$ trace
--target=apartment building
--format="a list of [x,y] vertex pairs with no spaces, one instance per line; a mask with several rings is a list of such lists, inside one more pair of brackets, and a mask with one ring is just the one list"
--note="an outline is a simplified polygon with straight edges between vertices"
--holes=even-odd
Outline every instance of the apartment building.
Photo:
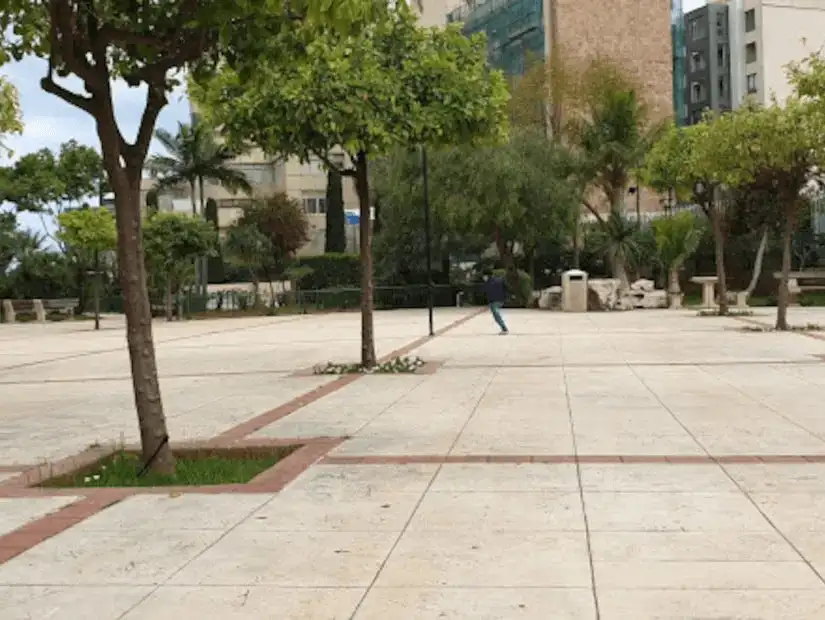
[[[258,148],[237,156],[231,163],[231,167],[244,173],[253,188],[252,195],[234,194],[217,184],[207,181],[204,188],[204,198],[215,200],[218,206],[218,231],[224,231],[240,217],[244,206],[253,200],[270,196],[277,193],[284,193],[301,203],[308,217],[310,228],[310,240],[298,254],[313,255],[323,253],[325,242],[327,173],[319,159],[304,163],[295,158],[285,159],[266,155]],[[192,201],[189,187],[182,186],[164,191],[159,198],[160,210],[192,212]],[[351,178],[343,178],[343,194],[345,210],[357,211],[359,205],[354,183]],[[148,174],[141,184],[142,205],[148,192],[155,187],[156,181]],[[347,234],[349,246],[348,251],[356,251],[355,235]],[[199,198],[196,190],[196,207],[200,209]],[[193,121],[196,115],[193,109]]]
[[677,111],[682,124],[694,124],[700,122],[706,109],[723,110],[732,110],[731,49],[731,32],[729,16],[730,7],[725,2],[712,2],[684,15],[685,31],[684,42],[685,48],[682,83],[678,86],[683,90],[682,109]]
[[[792,93],[787,77],[787,65],[799,61],[825,45],[825,0],[718,0],[685,15],[686,44],[685,79],[682,85],[685,101],[684,118],[687,123],[697,122],[705,108],[721,110],[737,108],[747,97],[765,106],[775,99],[781,103]],[[725,46],[730,51],[726,58],[723,52]],[[700,59],[697,67],[697,53]]]

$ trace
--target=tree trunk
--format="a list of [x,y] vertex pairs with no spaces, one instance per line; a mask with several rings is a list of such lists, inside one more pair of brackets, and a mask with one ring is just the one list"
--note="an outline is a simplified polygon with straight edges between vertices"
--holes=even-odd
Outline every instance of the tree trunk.
[[359,200],[360,220],[359,225],[360,243],[361,279],[361,364],[366,368],[373,368],[376,364],[376,358],[374,336],[373,305],[373,264],[371,247],[372,243],[371,229],[367,154],[362,151],[357,154],[355,165],[355,178],[356,188]]
[[716,266],[718,302],[720,315],[727,315],[729,306],[727,295],[727,287],[725,269],[724,242],[725,244],[724,232],[722,224],[722,216],[717,206],[712,205],[710,209],[710,216],[714,241],[715,260]]
[[326,208],[325,253],[342,253],[346,251],[347,242],[346,237],[345,216],[343,198],[343,184],[340,172],[331,168],[328,172],[327,178],[326,201]]
[[[200,279],[199,283],[200,289],[200,294],[204,296],[208,294],[208,256],[202,256],[197,259],[200,265]],[[199,189],[200,211],[201,217],[205,219],[206,215],[204,193],[204,181],[203,177],[198,178]]]
[[[115,203],[118,240],[118,255],[119,273],[125,302],[124,307],[134,395],[141,437],[142,459],[155,472],[170,475],[175,472],[175,460],[170,448],[167,427],[161,397],[152,332],[152,319],[147,284],[141,226],[140,184],[141,170],[122,169],[119,161],[109,161],[107,167],[115,195]],[[104,157],[110,159],[112,153],[118,153],[117,136],[108,135],[98,123],[98,130],[101,140],[109,148],[104,148]]]
[[669,300],[681,294],[681,291],[679,279],[679,267],[674,267],[669,270],[668,293]]
[[787,318],[789,301],[789,275],[791,271],[792,251],[792,240],[794,225],[792,218],[786,218],[782,233],[782,259],[781,278],[778,291],[777,300],[777,310],[776,329],[784,331],[789,329]]
[[626,267],[626,262],[621,252],[619,251],[617,246],[611,245],[608,249],[608,260],[611,273],[613,278],[619,280],[619,286],[620,290],[629,290],[630,285]]
[[756,256],[751,280],[745,292],[749,298],[755,290],[762,272],[763,260],[767,247],[769,231],[767,226],[764,226],[763,232]]
[[100,330],[100,304],[101,282],[99,252],[95,249],[94,256],[95,282],[94,283],[94,304],[95,330]]

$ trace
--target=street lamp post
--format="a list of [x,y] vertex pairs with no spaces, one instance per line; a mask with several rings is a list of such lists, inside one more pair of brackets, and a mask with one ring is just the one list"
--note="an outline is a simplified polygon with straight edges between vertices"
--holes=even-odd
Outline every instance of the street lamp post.
[[433,307],[433,291],[432,272],[430,211],[429,196],[427,154],[426,147],[422,145],[421,150],[424,209],[425,243],[426,260],[427,282],[427,294],[428,316],[429,336],[434,336]]

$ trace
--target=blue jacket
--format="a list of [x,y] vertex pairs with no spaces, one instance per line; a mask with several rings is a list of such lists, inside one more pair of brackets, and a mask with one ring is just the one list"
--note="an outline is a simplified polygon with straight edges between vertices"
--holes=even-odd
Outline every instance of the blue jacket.
[[504,303],[506,300],[506,289],[504,280],[502,278],[495,276],[491,276],[484,284],[484,293],[485,291],[489,303]]

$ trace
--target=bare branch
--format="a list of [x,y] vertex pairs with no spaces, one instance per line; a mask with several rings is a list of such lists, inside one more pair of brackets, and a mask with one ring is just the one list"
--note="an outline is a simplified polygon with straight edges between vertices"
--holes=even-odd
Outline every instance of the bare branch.
[[160,112],[167,103],[167,97],[163,86],[149,84],[147,95],[146,104],[136,139],[134,145],[125,145],[124,155],[133,161],[139,162],[143,162],[146,157],[148,150],[155,128],[158,116]]

